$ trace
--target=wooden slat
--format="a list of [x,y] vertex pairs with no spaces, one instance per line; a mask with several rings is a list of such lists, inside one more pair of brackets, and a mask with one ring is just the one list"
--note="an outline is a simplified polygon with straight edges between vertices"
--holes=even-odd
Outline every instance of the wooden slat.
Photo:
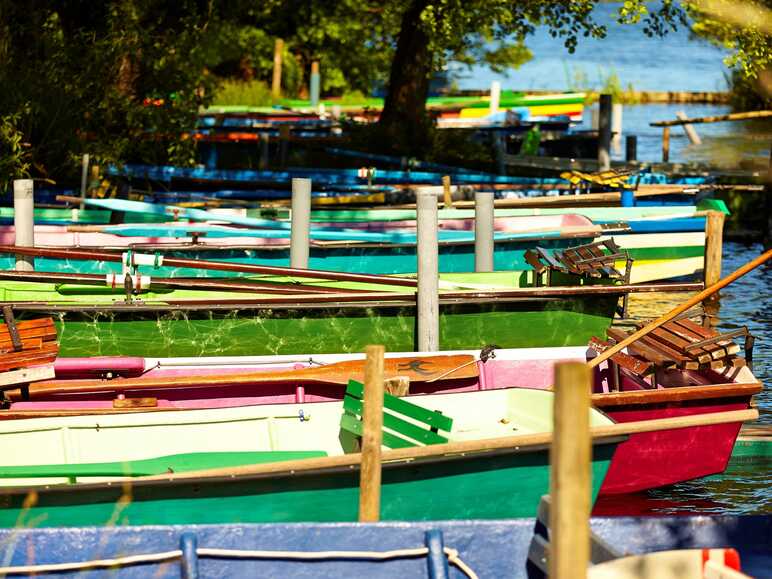
[[[611,360],[621,367],[631,372],[636,375],[643,376],[652,372],[652,363],[640,360],[623,352],[620,352],[611,357]],[[600,353],[609,347],[609,344],[594,337],[589,341],[589,346],[596,351]]]
[[[648,360],[661,367],[667,367],[676,365],[676,360],[662,352],[659,348],[654,348],[645,341],[639,340],[628,347],[629,351],[639,354]],[[606,331],[611,338],[618,342],[622,341],[628,334],[621,330],[614,328],[610,328]]]
[[36,350],[41,349],[44,341],[40,338],[34,338],[30,339],[21,340],[21,349],[17,351],[12,343],[0,343],[0,355],[11,352]]
[[654,403],[679,402],[691,400],[703,400],[721,398],[729,399],[750,397],[762,391],[762,383],[725,383],[699,386],[691,386],[667,388],[655,390],[645,390],[618,392],[612,392],[592,395],[592,405],[601,408],[629,405],[646,405]]
[[59,348],[57,342],[46,342],[39,350],[18,352],[18,353],[0,355],[0,371],[5,371],[35,364],[41,364],[51,362],[56,358]]
[[[676,320],[673,322],[685,331],[691,332],[698,338],[692,341],[697,342],[721,335],[715,331],[697,324],[686,318]],[[708,352],[715,359],[729,355],[738,353],[741,347],[730,339],[726,339],[716,343],[704,346],[700,348]]]
[[685,357],[692,358],[700,363],[706,363],[710,362],[711,358],[710,354],[702,351],[688,352],[685,349],[691,342],[682,338],[675,334],[669,331],[669,326],[666,324],[661,327],[654,330],[649,334],[649,337],[680,353]]

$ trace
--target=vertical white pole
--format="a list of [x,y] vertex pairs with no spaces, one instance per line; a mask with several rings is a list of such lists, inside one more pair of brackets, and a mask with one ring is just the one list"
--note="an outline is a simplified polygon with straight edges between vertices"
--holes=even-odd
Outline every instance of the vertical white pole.
[[292,178],[291,220],[290,251],[290,267],[295,268],[307,269],[309,258],[310,232],[311,190],[311,179],[303,178]]
[[475,194],[475,272],[489,272],[494,271],[494,193],[491,191],[477,191]]
[[438,230],[437,197],[435,192],[431,191],[419,190],[417,194],[417,275],[418,279],[417,314],[418,351],[439,351],[439,315],[438,292],[439,287],[438,260]]
[[[32,179],[14,180],[14,211],[15,245],[21,247],[34,247],[34,187]],[[16,255],[16,271],[34,271],[34,257]]]
[[612,119],[611,123],[612,139],[612,144],[614,152],[618,155],[621,151],[621,149],[623,126],[623,105],[619,103],[612,104]]
[[499,108],[500,100],[501,86],[499,81],[492,81],[491,86],[490,93],[489,110],[490,114],[496,113]]

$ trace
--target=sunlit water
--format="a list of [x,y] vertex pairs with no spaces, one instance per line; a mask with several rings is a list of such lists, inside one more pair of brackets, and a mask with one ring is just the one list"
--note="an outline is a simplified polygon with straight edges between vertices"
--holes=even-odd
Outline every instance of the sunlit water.
[[[698,513],[709,514],[751,514],[772,513],[772,460],[756,458],[736,462],[723,474],[637,495],[601,500],[597,506],[599,511],[608,514],[632,514],[645,513],[678,514]],[[772,426],[772,310],[772,265],[767,263],[722,290],[719,315],[719,328],[725,332],[745,325],[756,338],[753,361],[754,375],[765,384],[765,390],[756,397],[760,415],[759,423]],[[630,313],[632,317],[653,318],[663,314],[686,299],[685,294],[660,294],[656,296],[642,294],[630,298]],[[736,243],[725,243],[722,267],[725,276],[763,252],[761,244],[747,246]]]
[[[460,89],[487,89],[493,80],[499,80],[503,89],[520,90],[601,90],[610,76],[616,76],[623,90],[630,87],[638,91],[727,91],[726,75],[728,71],[723,61],[727,53],[703,40],[692,37],[687,29],[682,28],[662,38],[648,38],[642,31],[642,25],[618,25],[613,19],[619,3],[598,3],[593,17],[608,27],[606,39],[580,39],[576,52],[570,55],[560,40],[550,36],[547,30],[540,29],[526,41],[533,54],[532,60],[507,74],[496,74],[483,66],[458,69]],[[705,124],[694,126],[703,142],[700,146],[691,145],[681,129],[675,126],[671,131],[670,160],[674,162],[706,162],[726,166],[735,166],[738,160],[753,157],[767,158],[772,137],[772,122],[754,122]],[[725,105],[679,104],[625,105],[623,112],[621,147],[611,155],[618,160],[624,157],[624,135],[638,135],[638,160],[650,162],[661,161],[661,128],[650,127],[649,122],[675,119],[677,111],[684,111],[689,118],[726,114],[730,108]],[[588,111],[579,129],[590,129],[590,115]]]

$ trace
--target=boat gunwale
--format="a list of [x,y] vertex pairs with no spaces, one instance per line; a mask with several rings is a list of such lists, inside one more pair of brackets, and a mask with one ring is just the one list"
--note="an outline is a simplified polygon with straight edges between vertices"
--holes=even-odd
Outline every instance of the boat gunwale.
[[592,407],[608,409],[610,407],[644,405],[662,403],[713,399],[720,398],[738,398],[755,395],[763,391],[763,382],[759,382],[710,384],[645,390],[601,393],[592,393],[591,401]]
[[[351,453],[332,457],[312,458],[235,467],[222,467],[216,469],[127,478],[93,483],[66,483],[0,487],[0,510],[2,510],[3,498],[34,493],[56,494],[63,493],[95,491],[113,489],[125,494],[127,488],[144,487],[154,487],[162,484],[171,485],[195,485],[253,481],[273,478],[331,476],[338,474],[355,473],[361,470],[361,453]],[[404,449],[389,450],[382,452],[382,468],[386,470],[396,470],[416,465],[432,465],[471,459],[536,453],[548,451],[551,445],[552,433],[539,433],[519,436],[537,438],[537,440],[518,445],[495,448],[479,448],[475,450],[445,452],[448,443]],[[628,439],[630,435],[608,434],[592,438],[593,447],[620,444]],[[429,448],[430,452],[423,456],[412,456],[411,451]],[[497,439],[480,439],[480,443],[504,439],[508,440],[515,437],[501,437]]]

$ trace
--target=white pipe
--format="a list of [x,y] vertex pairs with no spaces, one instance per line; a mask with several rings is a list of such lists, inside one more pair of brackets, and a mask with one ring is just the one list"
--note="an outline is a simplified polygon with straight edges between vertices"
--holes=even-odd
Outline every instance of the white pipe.
[[[682,126],[685,133],[690,141],[692,145],[701,145],[702,143],[701,139],[692,124],[684,124]],[[683,121],[689,119],[684,111],[680,111],[675,114],[678,119]]]
[[498,111],[500,102],[501,85],[499,81],[492,81],[491,86],[490,93],[489,110],[490,114],[496,113]]
[[[34,187],[32,179],[14,180],[14,215],[15,245],[21,247],[34,247]],[[34,257],[16,255],[16,271],[34,271]]]
[[475,272],[490,272],[494,270],[494,193],[487,191],[477,191],[475,197]]
[[420,351],[434,352],[439,350],[439,319],[438,288],[439,284],[438,263],[438,224],[437,197],[435,193],[419,190],[416,195],[417,213],[417,318],[418,347]]
[[303,178],[292,178],[291,220],[290,247],[290,267],[295,268],[307,269],[309,260],[310,232],[311,192],[311,179]]

